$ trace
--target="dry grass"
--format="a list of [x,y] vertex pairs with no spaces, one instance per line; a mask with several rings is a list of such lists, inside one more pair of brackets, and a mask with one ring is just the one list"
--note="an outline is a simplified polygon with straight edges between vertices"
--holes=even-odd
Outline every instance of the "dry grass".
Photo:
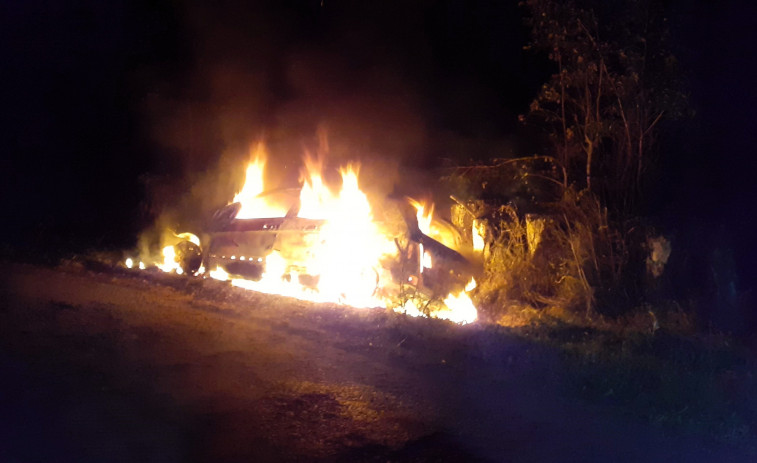
[[523,216],[511,205],[501,206],[487,218],[487,225],[491,239],[485,255],[484,276],[478,294],[485,315],[494,320],[500,319],[515,307],[528,306],[539,309],[551,308],[555,311],[591,319],[600,313],[598,302],[607,300],[609,295],[618,294],[623,282],[623,272],[627,259],[626,244],[620,232],[611,226],[606,211],[592,194],[567,189],[560,201],[552,205],[550,213],[540,217]]

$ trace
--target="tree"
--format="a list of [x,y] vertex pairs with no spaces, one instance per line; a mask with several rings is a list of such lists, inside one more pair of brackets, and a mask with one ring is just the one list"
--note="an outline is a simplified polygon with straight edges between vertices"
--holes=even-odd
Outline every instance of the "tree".
[[643,176],[655,162],[655,134],[662,118],[682,114],[685,101],[678,87],[675,59],[666,46],[667,28],[662,10],[652,0],[581,1],[527,0],[523,3],[529,10],[532,41],[528,48],[545,51],[556,66],[556,73],[544,84],[522,120],[537,121],[545,127],[556,155],[569,169],[572,181],[613,201],[626,210],[631,209],[641,193]]

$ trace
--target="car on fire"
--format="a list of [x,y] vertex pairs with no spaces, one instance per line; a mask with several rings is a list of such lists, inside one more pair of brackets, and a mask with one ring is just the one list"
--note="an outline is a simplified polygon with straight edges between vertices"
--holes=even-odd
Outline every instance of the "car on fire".
[[[317,287],[319,275],[308,275],[306,264],[318,246],[325,220],[299,217],[299,188],[269,191],[261,194],[289,207],[283,217],[237,218],[242,204],[233,203],[219,209],[212,215],[205,229],[199,235],[200,245],[184,240],[176,245],[176,259],[185,274],[197,274],[202,268],[206,271],[219,268],[232,277],[255,281],[261,279],[266,270],[268,262],[274,252],[288,264],[284,275],[285,279],[295,274],[301,285],[307,287]],[[474,274],[474,265],[460,253],[420,231],[414,211],[404,199],[386,202],[397,210],[396,216],[401,216],[402,226],[396,227],[398,234],[394,240],[397,247],[397,259],[383,264],[391,274],[395,285],[411,286],[431,297],[435,295],[445,295],[452,291],[461,291]],[[374,268],[377,289],[379,277],[379,269]],[[433,265],[424,262],[424,256],[426,261],[433,261]]]

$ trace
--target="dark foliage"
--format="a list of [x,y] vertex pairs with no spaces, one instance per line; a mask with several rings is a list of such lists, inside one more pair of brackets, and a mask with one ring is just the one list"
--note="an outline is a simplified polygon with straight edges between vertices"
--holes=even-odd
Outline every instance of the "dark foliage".
[[523,3],[530,13],[529,25],[532,29],[531,48],[546,52],[556,67],[556,73],[543,86],[531,105],[528,115],[520,118],[525,122],[541,125],[546,132],[555,155],[568,169],[571,182],[598,193],[603,202],[622,212],[632,212],[638,208],[645,184],[645,176],[654,168],[659,154],[656,148],[656,132],[662,119],[679,117],[686,112],[685,99],[680,89],[676,59],[667,47],[667,29],[663,10],[656,2],[637,0],[605,2],[578,1],[529,0]]

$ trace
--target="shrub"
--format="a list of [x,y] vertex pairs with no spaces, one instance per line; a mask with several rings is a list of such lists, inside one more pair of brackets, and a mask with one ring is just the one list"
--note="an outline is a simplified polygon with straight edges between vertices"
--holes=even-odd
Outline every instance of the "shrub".
[[606,312],[618,312],[606,308],[620,303],[617,296],[628,294],[624,289],[624,271],[628,258],[625,242],[621,233],[609,223],[607,209],[601,207],[596,197],[586,191],[578,192],[568,187],[559,201],[551,205],[545,214],[520,214],[513,205],[498,206],[485,220],[488,237],[488,244],[484,254],[484,277],[478,293],[483,310],[490,318],[498,319],[513,307],[526,305],[538,308],[553,308],[559,311],[590,318],[602,309]]

